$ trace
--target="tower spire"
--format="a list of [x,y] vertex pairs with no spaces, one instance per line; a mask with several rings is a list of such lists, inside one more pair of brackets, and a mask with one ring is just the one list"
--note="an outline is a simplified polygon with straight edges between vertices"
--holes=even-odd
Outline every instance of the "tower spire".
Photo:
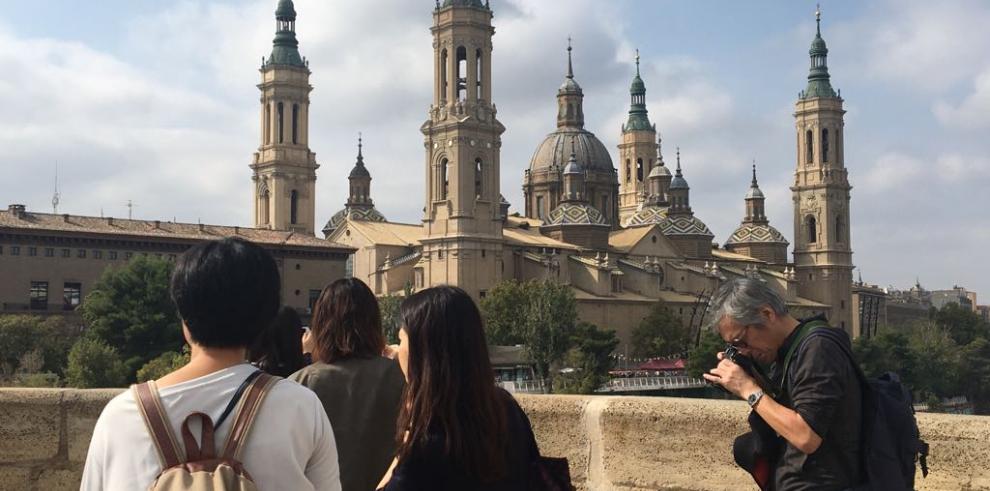
[[574,79],[572,64],[572,58],[571,53],[572,51],[571,38],[569,35],[568,40],[568,45],[567,49],[568,53],[568,68],[567,79]]
[[636,64],[636,76],[639,77],[640,75],[640,56],[638,48],[636,50],[635,62]]
[[676,177],[683,177],[681,168],[680,153],[679,147],[680,146],[676,147]]
[[273,48],[271,54],[267,60],[266,65],[272,64],[305,67],[307,62],[299,55],[298,42],[295,32],[296,13],[292,0],[279,0],[275,13],[276,17],[276,34],[273,40]]
[[362,138],[362,134],[363,133],[359,132],[358,145],[358,154],[357,158],[358,162],[363,164],[362,145],[363,143]]
[[752,168],[752,176],[751,187],[756,188],[758,187],[757,180],[756,171],[756,167],[755,158],[753,159]]
[[636,73],[631,84],[630,89],[631,103],[627,123],[623,126],[623,131],[644,130],[652,130],[653,127],[649,120],[645,100],[646,88],[640,74],[640,57],[639,50],[636,48],[635,64],[636,62]]
[[830,77],[827,65],[827,58],[828,50],[825,42],[821,35],[821,11],[819,6],[816,10],[816,35],[812,43],[809,51],[810,59],[810,68],[807,87],[801,96],[804,99],[822,97],[834,98],[838,96],[830,84]]

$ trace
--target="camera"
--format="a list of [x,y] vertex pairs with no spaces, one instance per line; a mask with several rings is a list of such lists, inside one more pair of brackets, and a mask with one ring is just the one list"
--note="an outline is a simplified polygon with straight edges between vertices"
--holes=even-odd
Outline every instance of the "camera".
[[[724,358],[729,360],[738,365],[748,374],[752,377],[765,393],[772,394],[776,392],[768,377],[760,366],[749,357],[743,355],[735,346],[727,345],[724,351]],[[713,384],[724,390],[726,390],[719,384]]]

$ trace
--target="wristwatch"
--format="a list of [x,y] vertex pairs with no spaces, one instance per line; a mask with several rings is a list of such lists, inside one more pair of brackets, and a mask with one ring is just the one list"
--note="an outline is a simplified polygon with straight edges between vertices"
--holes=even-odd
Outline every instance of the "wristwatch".
[[755,407],[762,398],[764,396],[764,392],[762,390],[758,390],[747,397],[747,402],[751,408],[755,408]]

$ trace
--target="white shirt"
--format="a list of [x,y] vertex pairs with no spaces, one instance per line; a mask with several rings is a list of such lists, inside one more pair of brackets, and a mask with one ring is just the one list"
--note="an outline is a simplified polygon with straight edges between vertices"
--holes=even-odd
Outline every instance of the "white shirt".
[[[320,401],[312,391],[292,381],[280,380],[272,387],[264,400],[252,426],[241,455],[241,462],[260,490],[301,490],[340,491],[338,459],[332,428]],[[95,426],[85,465],[80,490],[85,491],[108,490],[143,490],[149,487],[162,470],[161,462],[132,391],[128,390],[111,400],[103,410]],[[241,364],[195,379],[159,389],[160,397],[178,444],[182,447],[181,424],[190,413],[197,411],[204,412],[215,421],[224,410],[238,387],[256,368],[247,364]],[[225,442],[234,418],[233,411],[215,434],[215,444],[219,449]],[[198,442],[200,433],[198,419],[190,427]]]

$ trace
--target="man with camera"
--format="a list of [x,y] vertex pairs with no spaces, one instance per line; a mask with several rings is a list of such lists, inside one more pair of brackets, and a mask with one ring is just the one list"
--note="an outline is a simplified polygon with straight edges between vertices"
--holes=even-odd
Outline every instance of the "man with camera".
[[[860,449],[862,417],[862,391],[855,367],[846,352],[850,342],[844,331],[828,327],[822,316],[799,320],[791,316],[783,299],[762,281],[746,278],[727,282],[712,297],[709,308],[714,327],[729,346],[725,352],[718,353],[719,364],[703,377],[746,401],[752,409],[749,420],[754,431],[737,439],[734,450],[736,461],[754,476],[761,489],[788,490],[842,490],[853,487],[861,481]],[[828,328],[828,335],[809,336],[810,331]],[[770,377],[762,376],[761,366],[771,366]]]

